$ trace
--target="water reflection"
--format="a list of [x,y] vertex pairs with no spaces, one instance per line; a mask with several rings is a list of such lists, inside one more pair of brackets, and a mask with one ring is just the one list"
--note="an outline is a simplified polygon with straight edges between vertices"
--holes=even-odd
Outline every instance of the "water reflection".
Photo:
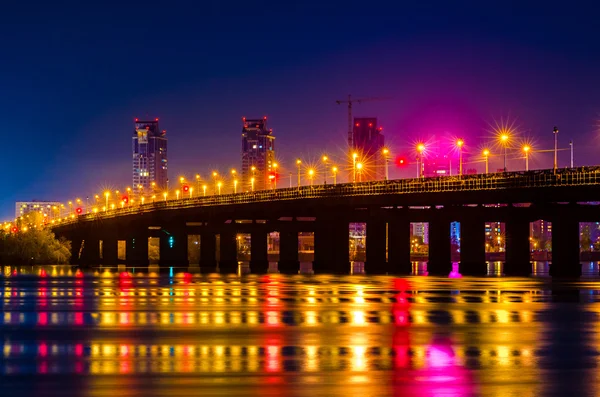
[[[32,379],[39,385],[49,380],[43,374],[79,374],[67,382],[76,382],[79,390],[95,390],[94,395],[109,395],[121,378],[104,378],[100,375],[125,376],[130,394],[197,394],[199,386],[207,394],[255,395],[259,394],[300,395],[488,395],[536,395],[568,390],[558,383],[555,389],[544,386],[549,382],[569,383],[571,393],[596,388],[594,371],[597,364],[600,290],[594,280],[563,284],[546,279],[481,278],[448,278],[348,276],[228,276],[193,274],[173,270],[173,277],[156,273],[100,271],[84,274],[72,269],[6,269],[2,271],[0,331],[2,335],[0,370],[10,395],[26,395]],[[571,364],[581,373],[575,377],[559,376]],[[60,384],[52,383],[47,391],[59,391]],[[154,376],[150,390],[144,376]]]

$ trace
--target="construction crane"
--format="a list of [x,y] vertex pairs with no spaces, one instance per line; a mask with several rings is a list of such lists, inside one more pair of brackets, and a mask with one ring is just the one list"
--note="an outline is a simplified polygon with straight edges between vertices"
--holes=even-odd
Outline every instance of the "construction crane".
[[363,102],[378,100],[384,100],[390,98],[376,97],[362,98],[356,99],[352,99],[350,93],[347,99],[343,100],[335,100],[338,105],[348,103],[348,145],[351,150],[353,147],[353,127],[352,110],[352,106],[354,102],[359,104]]

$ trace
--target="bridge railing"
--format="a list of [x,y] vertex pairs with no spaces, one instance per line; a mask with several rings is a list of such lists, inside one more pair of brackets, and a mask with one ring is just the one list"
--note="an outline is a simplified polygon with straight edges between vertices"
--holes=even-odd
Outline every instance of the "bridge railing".
[[566,186],[579,186],[600,184],[600,166],[559,169],[555,174],[552,170],[541,170],[455,176],[447,176],[431,178],[418,178],[336,184],[305,186],[229,194],[165,200],[110,210],[98,213],[83,214],[75,218],[63,221],[65,223],[126,215],[166,209],[180,209],[207,206],[258,203],[271,201],[353,196],[427,193],[472,191],[521,188],[536,188]]

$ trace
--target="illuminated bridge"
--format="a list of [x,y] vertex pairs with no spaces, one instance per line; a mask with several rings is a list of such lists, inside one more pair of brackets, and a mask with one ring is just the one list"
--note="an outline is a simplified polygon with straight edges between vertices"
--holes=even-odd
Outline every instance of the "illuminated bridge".
[[297,273],[299,269],[299,236],[314,236],[313,272],[346,274],[350,272],[349,223],[366,223],[366,248],[365,273],[370,274],[410,274],[410,222],[427,222],[429,229],[429,257],[427,268],[429,274],[447,275],[451,269],[450,222],[460,222],[460,273],[468,275],[486,274],[485,222],[504,222],[506,237],[504,275],[527,275],[531,274],[530,255],[530,222],[541,220],[552,222],[552,262],[550,269],[552,276],[579,276],[580,270],[579,222],[600,222],[600,167],[583,167],[559,170],[555,173],[551,170],[408,179],[299,187],[163,201],[82,215],[52,227],[55,233],[72,241],[73,263],[83,266],[107,265],[149,266],[149,240],[159,247],[158,266],[199,266],[203,271],[233,273],[238,269],[238,235],[251,235],[248,259],[252,273],[267,273],[272,246],[269,235],[278,232],[278,270],[282,273]]

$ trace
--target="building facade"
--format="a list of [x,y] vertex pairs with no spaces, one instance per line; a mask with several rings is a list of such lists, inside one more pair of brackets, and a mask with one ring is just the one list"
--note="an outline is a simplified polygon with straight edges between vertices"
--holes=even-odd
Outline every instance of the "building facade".
[[242,137],[242,190],[245,191],[267,189],[275,187],[275,182],[278,176],[275,160],[275,138],[272,133],[272,129],[267,129],[267,118],[259,119],[246,119],[244,116],[243,120]]
[[141,121],[135,118],[135,126],[132,138],[133,166],[133,190],[136,195],[151,194],[168,188],[167,163],[167,142],[166,131],[159,129],[158,119],[151,121]]
[[15,203],[15,218],[17,218],[31,212],[39,212],[50,219],[56,218],[60,217],[62,212],[64,212],[64,208],[60,202],[48,201],[43,201],[34,200],[30,201],[19,201]]
[[[353,146],[352,150],[358,155],[358,161],[363,162],[363,170],[359,171],[358,178],[363,181],[374,180],[383,180],[385,177],[385,156],[383,152],[384,146],[384,137],[382,133],[382,127],[378,127],[377,118],[371,117],[366,118],[354,118],[353,135]],[[351,176],[352,180],[355,177]]]

